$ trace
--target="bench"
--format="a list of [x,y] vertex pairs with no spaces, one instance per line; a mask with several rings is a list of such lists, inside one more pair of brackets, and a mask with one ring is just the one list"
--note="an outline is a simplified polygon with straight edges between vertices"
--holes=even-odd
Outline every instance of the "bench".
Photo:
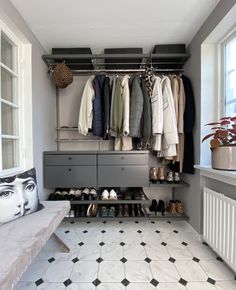
[[42,248],[64,218],[68,213],[70,209],[70,201],[45,201],[41,203],[45,206],[42,210],[20,218],[14,221],[4,224],[0,226],[0,290],[9,290],[13,288],[32,261]]

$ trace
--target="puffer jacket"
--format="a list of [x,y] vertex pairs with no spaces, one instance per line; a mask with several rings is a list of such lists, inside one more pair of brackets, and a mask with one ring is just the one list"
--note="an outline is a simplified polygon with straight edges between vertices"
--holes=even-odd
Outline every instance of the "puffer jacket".
[[137,77],[135,77],[132,82],[131,96],[130,105],[130,134],[128,134],[132,137],[140,137],[140,128],[143,111],[143,95],[142,90],[140,84],[140,79]]
[[93,82],[93,86],[95,91],[95,97],[93,101],[93,114],[92,129],[93,135],[101,137],[103,136],[103,131],[104,133],[103,126],[103,99],[104,89],[105,75],[98,75],[94,78]]

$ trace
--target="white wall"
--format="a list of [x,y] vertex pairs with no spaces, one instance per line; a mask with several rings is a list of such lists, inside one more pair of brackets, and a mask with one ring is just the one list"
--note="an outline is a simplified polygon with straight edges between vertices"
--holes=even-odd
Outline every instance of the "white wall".
[[55,141],[56,108],[55,89],[48,78],[47,73],[47,68],[41,57],[45,52],[41,45],[21,16],[11,3],[9,0],[0,0],[0,19],[13,30],[22,34],[22,38],[27,43],[31,43],[32,47],[32,98],[33,130],[33,158],[37,173],[37,179],[40,199],[46,199],[48,194],[43,187],[43,157],[42,152],[46,150],[53,150],[56,148]]
[[[189,76],[192,82],[195,97],[196,113],[196,121],[194,131],[195,161],[195,164],[200,164],[201,150],[201,106],[203,99],[203,93],[206,98],[206,93],[202,91],[202,84],[204,75],[201,75],[201,46],[204,41],[236,3],[236,0],[221,0],[217,6],[198,31],[188,48],[188,51],[192,54],[185,66],[185,72],[187,76]],[[184,179],[190,183],[190,188],[182,190],[182,193],[178,193],[178,198],[182,200],[185,206],[187,215],[191,218],[189,221],[196,230],[200,233],[202,233],[202,192],[203,180],[201,180],[198,169],[196,172],[193,176],[185,174]],[[203,111],[207,112],[207,106]]]

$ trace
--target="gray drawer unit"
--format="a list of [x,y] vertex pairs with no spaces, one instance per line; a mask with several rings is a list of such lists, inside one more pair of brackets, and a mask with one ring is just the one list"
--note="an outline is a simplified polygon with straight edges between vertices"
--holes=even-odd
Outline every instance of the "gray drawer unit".
[[51,188],[56,187],[92,187],[90,186],[96,187],[97,185],[97,170],[96,166],[45,166],[44,169],[44,179],[45,187]]
[[148,163],[148,154],[104,154],[100,153],[98,156],[98,164],[101,165],[147,165]]
[[97,162],[97,156],[96,154],[92,155],[86,155],[64,154],[54,154],[56,155],[50,154],[45,154],[44,158],[44,162],[45,166],[49,166],[54,165],[52,166],[61,165],[79,165],[83,166],[86,165],[92,165],[96,166]]
[[128,165],[120,166],[116,165],[112,166],[100,165],[98,167],[98,186],[101,187],[144,187],[149,185],[148,170],[148,165]]

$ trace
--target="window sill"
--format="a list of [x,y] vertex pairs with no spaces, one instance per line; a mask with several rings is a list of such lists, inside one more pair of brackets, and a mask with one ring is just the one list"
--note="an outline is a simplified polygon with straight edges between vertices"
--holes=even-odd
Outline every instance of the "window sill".
[[212,167],[211,166],[201,165],[196,165],[193,167],[200,170],[200,175],[206,177],[220,181],[231,185],[236,186],[236,171],[229,171],[212,169]]

